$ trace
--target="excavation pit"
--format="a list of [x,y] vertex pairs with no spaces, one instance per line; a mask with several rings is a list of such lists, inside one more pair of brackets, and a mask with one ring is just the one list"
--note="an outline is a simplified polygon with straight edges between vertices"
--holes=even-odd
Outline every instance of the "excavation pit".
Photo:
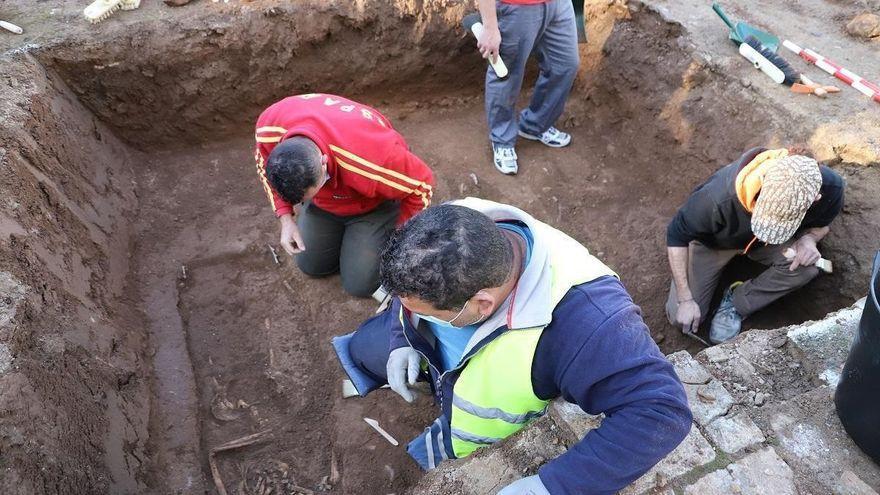
[[[279,251],[277,225],[259,186],[253,162],[253,123],[262,108],[287,95],[308,92],[340,93],[380,109],[437,174],[436,202],[472,195],[515,205],[579,239],[620,274],[664,352],[700,349],[664,321],[663,309],[669,282],[664,248],[666,223],[691,189],[750,146],[810,141],[812,128],[781,129],[742,84],[734,86],[691,52],[683,27],[640,3],[588,5],[590,43],[581,47],[582,69],[560,126],[574,135],[571,147],[553,151],[532,143],[519,144],[521,171],[517,177],[500,176],[491,166],[482,99],[483,64],[457,22],[470,6],[464,1],[431,6],[418,2],[373,2],[369,7],[258,2],[233,6],[204,3],[176,11],[152,2],[94,28],[75,25],[64,35],[39,34],[33,46],[2,46],[0,88],[0,273],[6,298],[0,301],[0,354],[0,393],[1,488],[10,493],[211,493],[218,477],[230,493],[253,493],[259,483],[272,485],[275,493],[298,493],[297,487],[333,493],[400,493],[417,482],[421,473],[402,448],[389,445],[361,419],[372,416],[404,445],[435,418],[428,396],[409,407],[391,391],[381,390],[364,399],[342,399],[340,370],[329,343],[332,336],[348,332],[373,311],[374,303],[345,296],[336,277],[316,280],[305,278],[286,255],[275,263],[269,246]],[[849,180],[847,206],[822,248],[836,270],[755,316],[748,325],[767,328],[818,318],[863,296],[872,234],[877,232],[878,169],[837,159],[832,166]],[[261,442],[209,455],[218,445],[259,432],[268,432]],[[74,6],[68,4],[53,22],[79,23]],[[36,24],[38,14],[24,14],[24,0],[11,6]]]

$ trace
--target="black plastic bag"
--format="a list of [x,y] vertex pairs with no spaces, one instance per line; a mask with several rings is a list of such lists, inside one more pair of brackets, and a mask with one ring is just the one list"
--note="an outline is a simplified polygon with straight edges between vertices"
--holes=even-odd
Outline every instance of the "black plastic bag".
[[835,401],[837,413],[846,431],[859,447],[880,466],[880,299],[880,250],[874,258],[870,287],[857,334],[844,367],[835,395]]

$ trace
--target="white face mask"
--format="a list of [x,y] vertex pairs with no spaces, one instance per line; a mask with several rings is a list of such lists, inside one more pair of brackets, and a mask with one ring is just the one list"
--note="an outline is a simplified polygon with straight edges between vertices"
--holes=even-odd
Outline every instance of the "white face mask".
[[467,306],[469,301],[466,301],[460,311],[450,320],[445,320],[435,317],[426,315],[418,314],[419,318],[439,326],[454,328],[461,328],[479,323],[484,319],[482,313],[477,320],[461,327],[458,326],[452,323],[462,315]]

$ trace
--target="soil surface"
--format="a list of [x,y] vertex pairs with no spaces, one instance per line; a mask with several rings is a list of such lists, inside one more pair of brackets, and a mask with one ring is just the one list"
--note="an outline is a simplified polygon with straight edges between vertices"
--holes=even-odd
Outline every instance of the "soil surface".
[[[469,41],[455,26],[467,6],[465,1],[321,4],[262,1],[229,4],[200,1],[175,10],[149,0],[137,11],[119,13],[98,27],[81,23],[77,1],[33,9],[26,0],[11,0],[0,11],[28,29],[19,42],[0,37],[4,67],[26,67],[26,76],[0,78],[17,98],[0,117],[28,123],[0,140],[0,159],[16,157],[2,184],[24,208],[0,204],[0,265],[31,287],[49,286],[28,299],[11,340],[27,387],[0,372],[0,388],[37,391],[13,396],[35,407],[48,397],[51,411],[65,407],[76,415],[71,435],[29,429],[50,454],[28,461],[29,448],[10,432],[35,415],[21,407],[0,409],[1,452],[11,451],[16,475],[39,480],[25,492],[64,493],[65,468],[80,469],[77,487],[99,491],[210,493],[219,479],[230,493],[401,493],[421,476],[404,448],[437,414],[428,396],[411,405],[385,389],[364,398],[342,399],[340,371],[329,339],[352,330],[375,309],[375,302],[345,297],[337,278],[305,278],[277,245],[277,224],[260,189],[252,161],[252,121],[273,99],[309,90],[349,95],[384,112],[437,175],[436,202],[473,195],[517,206],[572,235],[620,274],[664,352],[702,348],[666,322],[663,309],[669,283],[665,249],[665,225],[692,188],[751,146],[808,142],[811,131],[767,125],[781,112],[754,105],[754,91],[693,58],[684,29],[640,3],[596,2],[588,4],[590,43],[581,47],[582,70],[559,127],[573,134],[571,146],[556,150],[531,142],[519,143],[520,175],[504,177],[492,168],[482,100],[483,66]],[[775,327],[817,318],[862,296],[880,222],[879,169],[850,163],[841,155],[830,164],[848,180],[847,205],[821,248],[836,270],[748,319],[747,327]],[[92,329],[57,359],[50,329],[63,323]],[[402,444],[394,448],[362,421],[373,417]],[[258,442],[209,455],[219,445],[264,432]],[[39,474],[39,459],[65,458],[51,476]],[[40,366],[58,360],[63,381],[40,372]],[[76,392],[66,402],[56,399],[64,387]],[[29,42],[36,59],[15,48]],[[46,240],[34,241],[40,228],[52,233]],[[46,82],[30,84],[47,67]],[[87,437],[91,448],[69,447]],[[853,5],[831,6],[849,15]],[[53,151],[41,154],[40,140]],[[740,271],[759,269],[741,262]]]

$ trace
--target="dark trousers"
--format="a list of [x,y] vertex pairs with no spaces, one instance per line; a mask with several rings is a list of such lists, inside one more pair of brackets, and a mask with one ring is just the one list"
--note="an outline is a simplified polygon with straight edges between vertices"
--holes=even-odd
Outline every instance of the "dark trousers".
[[[738,313],[744,318],[763,308],[783,296],[805,285],[818,275],[819,269],[814,266],[802,266],[793,271],[788,270],[791,263],[782,253],[795,242],[791,241],[781,245],[759,246],[750,250],[746,256],[768,267],[763,273],[739,286],[734,293],[734,305]],[[689,245],[688,283],[695,301],[699,306],[704,320],[709,316],[709,306],[724,268],[734,257],[742,254],[742,250],[712,249],[697,241],[692,241]],[[678,300],[674,280],[670,285],[666,309],[669,321],[675,325],[678,308]]]
[[394,202],[385,202],[374,210],[361,215],[351,216],[339,216],[325,211],[310,203],[303,207],[298,216],[298,225],[307,249],[296,257],[297,266],[307,275],[318,277],[340,273],[344,290],[351,295],[358,297],[368,297],[379,287],[379,256],[394,229],[399,213],[399,205]]
[[359,370],[365,373],[382,386],[387,383],[387,377],[386,366],[390,352],[389,348],[390,338],[389,330],[394,322],[389,320],[397,317],[393,311],[386,311],[371,318],[363,323],[354,333],[348,344],[348,350],[352,360]]

